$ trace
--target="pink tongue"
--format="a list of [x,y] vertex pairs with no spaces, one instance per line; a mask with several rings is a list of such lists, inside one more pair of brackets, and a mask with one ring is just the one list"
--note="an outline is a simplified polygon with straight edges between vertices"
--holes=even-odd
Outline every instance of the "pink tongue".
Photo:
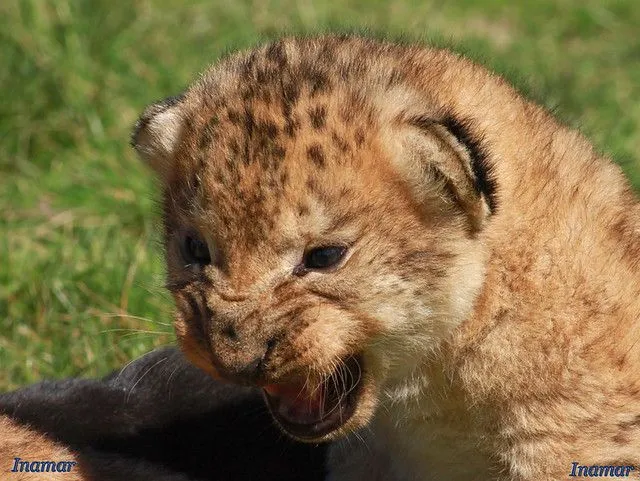
[[317,387],[311,392],[307,390],[303,384],[290,384],[284,385],[273,384],[262,387],[271,397],[278,399],[278,405],[277,410],[279,415],[289,420],[299,424],[312,424],[321,420],[324,413],[323,404],[322,387]]

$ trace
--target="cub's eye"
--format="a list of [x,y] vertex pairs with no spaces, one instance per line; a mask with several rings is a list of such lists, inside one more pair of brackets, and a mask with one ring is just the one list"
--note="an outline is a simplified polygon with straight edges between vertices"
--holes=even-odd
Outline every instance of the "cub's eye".
[[332,267],[340,262],[347,250],[345,246],[328,246],[326,247],[321,247],[313,249],[305,253],[303,263],[305,269],[323,269]]
[[207,244],[203,240],[192,234],[190,234],[183,237],[181,252],[185,262],[188,264],[207,265],[211,263],[211,256]]

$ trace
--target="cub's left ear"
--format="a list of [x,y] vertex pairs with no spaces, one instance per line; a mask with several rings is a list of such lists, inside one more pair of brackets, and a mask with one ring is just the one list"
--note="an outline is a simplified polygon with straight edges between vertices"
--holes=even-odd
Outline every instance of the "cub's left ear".
[[182,101],[185,95],[180,95],[164,99],[147,107],[135,124],[131,137],[131,144],[143,161],[153,169],[161,179],[166,179],[171,171],[175,151],[180,139],[184,122]]
[[493,209],[493,184],[490,174],[487,170],[484,155],[477,143],[472,140],[467,131],[461,124],[451,119],[437,120],[425,117],[417,116],[401,121],[400,132],[394,133],[395,140],[399,142],[400,152],[394,159],[400,171],[408,182],[414,196],[420,202],[436,197],[466,214],[472,232],[480,231]]

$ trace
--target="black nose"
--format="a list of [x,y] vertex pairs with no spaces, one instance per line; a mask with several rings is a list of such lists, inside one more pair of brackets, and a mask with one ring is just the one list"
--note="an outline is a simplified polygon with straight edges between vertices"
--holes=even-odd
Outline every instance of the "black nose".
[[239,368],[236,375],[239,379],[244,380],[248,382],[255,382],[262,378],[264,374],[264,360],[266,356],[263,355],[256,358],[245,365]]
[[214,337],[212,345],[213,351],[213,358],[217,368],[222,376],[235,382],[256,384],[264,379],[269,359],[277,343],[276,337],[272,337],[265,341],[253,336],[241,337],[233,327],[225,327],[221,331],[217,341]]
[[229,324],[222,328],[221,333],[222,336],[230,341],[235,342],[239,340],[239,337],[237,331],[233,325]]

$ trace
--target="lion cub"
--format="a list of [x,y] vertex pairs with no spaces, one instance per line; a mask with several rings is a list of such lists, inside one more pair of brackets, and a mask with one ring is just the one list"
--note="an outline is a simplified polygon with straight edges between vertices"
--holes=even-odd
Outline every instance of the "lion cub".
[[334,441],[329,462],[330,480],[555,480],[621,473],[637,476],[640,452],[640,206],[618,167],[594,151],[588,142],[485,69],[447,51],[354,38],[329,36],[309,39],[290,38],[229,57],[203,74],[184,94],[148,107],[133,133],[133,145],[162,181],[168,283],[177,305],[175,324],[182,348],[196,365],[222,379],[261,386],[273,417],[285,432],[305,442]]

